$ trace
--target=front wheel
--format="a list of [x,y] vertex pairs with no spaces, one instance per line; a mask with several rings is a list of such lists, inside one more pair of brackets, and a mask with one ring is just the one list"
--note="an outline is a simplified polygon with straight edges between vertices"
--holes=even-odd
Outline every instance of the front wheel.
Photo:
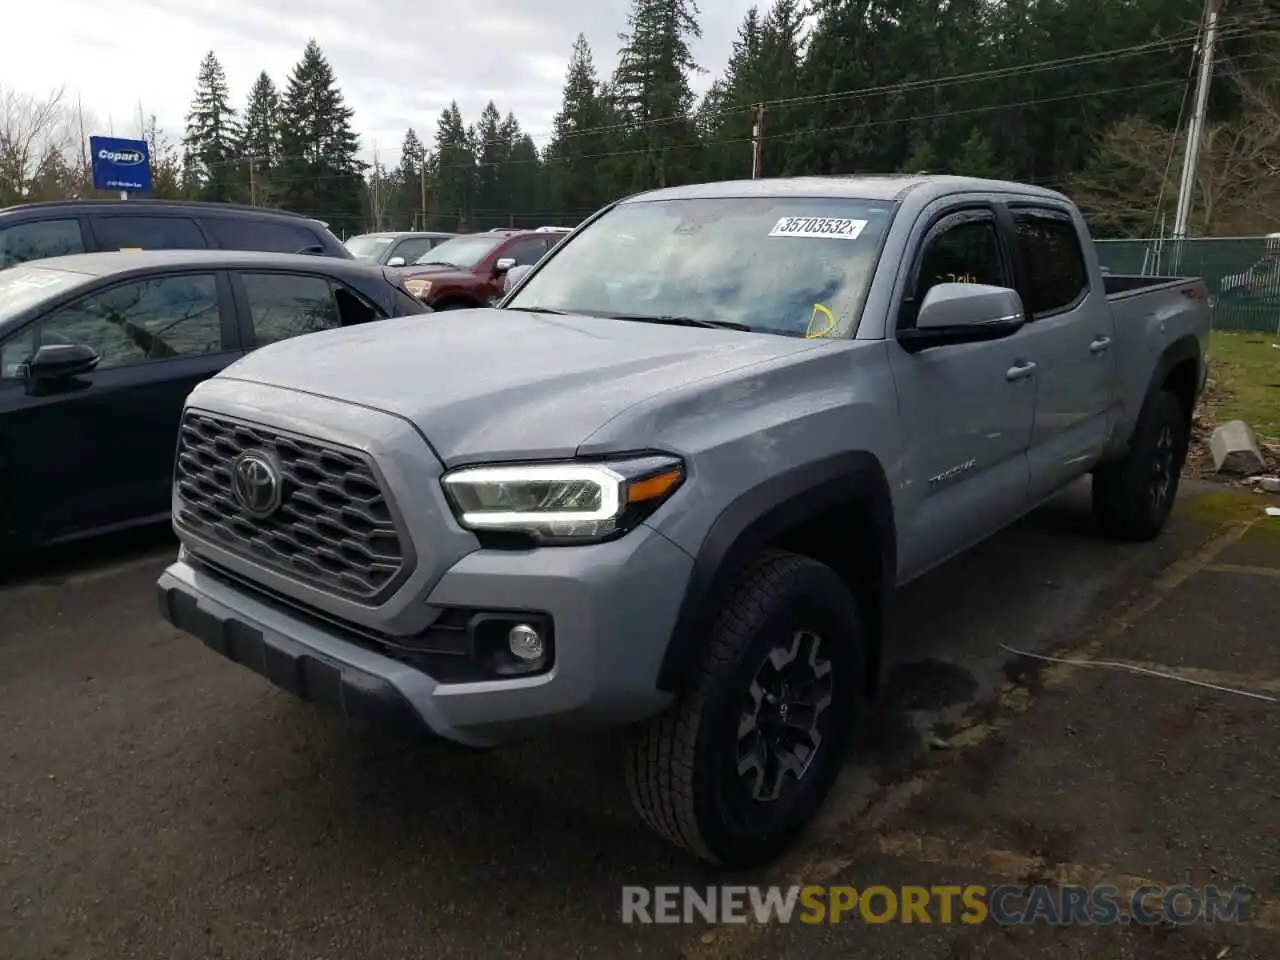
[[1160,391],[1142,412],[1127,454],[1119,461],[1099,467],[1093,474],[1092,493],[1094,513],[1104,531],[1113,538],[1129,541],[1147,541],[1157,536],[1166,524],[1174,503],[1189,443],[1189,418],[1177,397],[1167,391]]
[[773,859],[790,845],[815,816],[840,771],[862,693],[864,661],[863,629],[856,601],[839,576],[827,566],[798,555],[770,551],[754,562],[720,609],[700,662],[668,711],[647,724],[628,746],[627,780],[633,801],[646,824],[671,842],[707,860],[735,867],[755,866]]

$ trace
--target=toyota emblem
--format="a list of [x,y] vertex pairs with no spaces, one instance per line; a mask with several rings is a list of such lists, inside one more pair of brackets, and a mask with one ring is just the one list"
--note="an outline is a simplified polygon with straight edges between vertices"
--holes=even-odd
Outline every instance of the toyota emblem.
[[283,494],[280,471],[274,463],[265,453],[250,451],[241,455],[231,466],[231,485],[234,498],[244,511],[255,518],[263,519],[275,512],[281,504]]

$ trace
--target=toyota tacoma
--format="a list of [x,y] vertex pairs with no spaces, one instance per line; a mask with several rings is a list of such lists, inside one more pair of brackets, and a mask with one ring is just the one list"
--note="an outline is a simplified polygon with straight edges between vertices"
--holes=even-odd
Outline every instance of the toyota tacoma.
[[181,552],[157,584],[163,616],[225,657],[360,724],[385,724],[483,749],[568,725],[621,727],[631,794],[644,821],[669,840],[712,862],[743,866],[772,859],[788,846],[823,804],[882,671],[882,614],[889,593],[1009,524],[1090,473],[1097,522],[1115,539],[1151,540],[1171,513],[1204,369],[1209,319],[1205,283],[1184,277],[1103,276],[1082,215],[1063,194],[1023,184],[931,175],[758,180],[667,188],[624,199],[602,210],[524,275],[497,307],[320,333],[254,351],[190,393],[180,429],[172,506]]

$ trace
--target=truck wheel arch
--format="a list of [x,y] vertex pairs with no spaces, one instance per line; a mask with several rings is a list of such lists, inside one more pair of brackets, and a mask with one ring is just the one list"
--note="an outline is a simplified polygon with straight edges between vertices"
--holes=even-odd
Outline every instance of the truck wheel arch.
[[1192,334],[1186,334],[1167,346],[1158,359],[1145,400],[1149,399],[1161,390],[1167,389],[1176,396],[1183,405],[1189,420],[1199,396],[1201,374],[1204,364],[1199,340]]
[[[696,555],[679,614],[658,673],[657,688],[674,693],[686,669],[695,661],[721,599],[751,560],[769,546],[790,549],[836,567],[850,583],[868,619],[868,686],[873,686],[879,670],[879,626],[884,600],[897,578],[896,533],[891,496],[885,471],[873,453],[853,450],[782,472],[742,494],[723,510],[712,525]],[[843,548],[845,535],[856,542],[873,537],[873,549]],[[818,550],[806,548],[806,539],[819,532]]]

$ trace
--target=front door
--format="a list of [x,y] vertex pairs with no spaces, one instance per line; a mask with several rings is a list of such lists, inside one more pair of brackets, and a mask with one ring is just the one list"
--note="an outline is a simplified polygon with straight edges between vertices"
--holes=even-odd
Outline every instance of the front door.
[[[198,383],[215,374],[240,354],[228,284],[221,274],[206,272],[159,275],[121,283],[85,296],[26,326],[0,346],[0,444],[8,497],[20,536],[43,541],[147,518],[161,518],[168,512],[178,424],[186,396]],[[32,382],[26,376],[25,363],[43,343],[84,343],[99,352],[99,367],[86,375],[49,382]]]
[[[1029,367],[1022,331],[1000,341],[936,347],[911,354],[892,339],[886,343],[899,400],[903,461],[901,501],[906,505],[900,527],[900,577],[907,580],[987,535],[1021,514],[1026,501],[1028,481],[1027,453],[1036,409],[1034,367]],[[947,212],[927,230],[908,281],[898,328],[914,324],[914,312],[930,288],[939,283],[975,283],[1013,287],[1012,258],[999,232],[993,208],[981,205]]]

